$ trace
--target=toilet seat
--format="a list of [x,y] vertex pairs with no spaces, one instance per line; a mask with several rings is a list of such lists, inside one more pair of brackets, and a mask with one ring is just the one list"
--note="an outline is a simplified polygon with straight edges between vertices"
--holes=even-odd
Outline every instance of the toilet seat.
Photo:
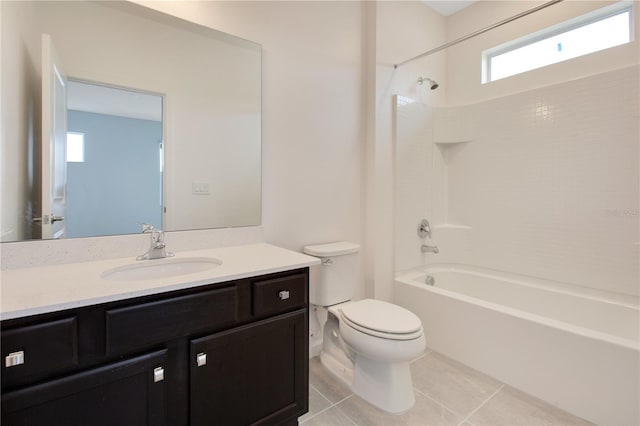
[[416,339],[423,335],[422,325],[420,319],[413,313],[399,306],[378,300],[370,299],[366,299],[360,301],[344,304],[339,309],[341,320],[350,327],[363,333],[376,337],[393,340],[411,340]]

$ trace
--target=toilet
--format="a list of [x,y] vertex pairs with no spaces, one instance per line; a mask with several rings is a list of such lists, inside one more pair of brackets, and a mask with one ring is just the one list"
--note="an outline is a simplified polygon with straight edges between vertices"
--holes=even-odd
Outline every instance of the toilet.
[[320,354],[321,363],[326,369],[352,389],[354,393],[380,409],[393,414],[402,414],[414,406],[415,400],[409,363],[425,351],[426,343],[421,322],[416,315],[402,307],[383,301],[371,299],[351,301],[357,270],[358,245],[350,242],[337,242],[326,244],[305,246],[304,253],[321,258],[321,264],[311,268],[309,301],[312,305],[311,320],[322,327],[322,350]]

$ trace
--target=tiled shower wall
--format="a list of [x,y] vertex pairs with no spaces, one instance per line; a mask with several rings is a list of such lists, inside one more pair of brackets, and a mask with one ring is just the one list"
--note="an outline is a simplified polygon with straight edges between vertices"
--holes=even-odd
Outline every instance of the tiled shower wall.
[[410,269],[419,265],[423,262],[420,247],[421,242],[417,234],[417,225],[422,218],[430,218],[433,194],[432,169],[433,158],[432,157],[433,109],[422,103],[400,96],[395,96],[394,121],[395,148],[394,175],[394,266],[396,271]]
[[[411,241],[419,241],[416,235],[412,240],[396,237],[396,267],[402,269],[426,263],[461,263],[636,296],[639,292],[639,157],[640,153],[639,68],[634,66],[471,105],[433,110],[432,119],[425,113],[424,118],[434,129],[424,143],[431,152],[422,157],[432,168],[418,173],[415,158],[402,165],[403,140],[401,134],[402,120],[398,121],[396,153],[396,227],[416,229],[414,222],[419,218],[405,218],[401,208],[411,204],[408,197],[428,197],[432,203],[420,201],[434,226],[434,241],[442,251],[437,255],[422,255],[419,261],[400,259]],[[426,183],[417,181],[421,173],[427,178]],[[418,206],[409,209],[417,214]]]

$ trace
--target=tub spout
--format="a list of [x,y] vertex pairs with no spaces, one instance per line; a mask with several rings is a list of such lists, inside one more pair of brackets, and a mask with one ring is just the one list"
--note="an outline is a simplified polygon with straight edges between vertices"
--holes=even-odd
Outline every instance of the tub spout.
[[421,252],[424,253],[431,253],[438,254],[439,252],[439,250],[437,246],[435,245],[431,246],[422,244],[424,245],[421,246]]

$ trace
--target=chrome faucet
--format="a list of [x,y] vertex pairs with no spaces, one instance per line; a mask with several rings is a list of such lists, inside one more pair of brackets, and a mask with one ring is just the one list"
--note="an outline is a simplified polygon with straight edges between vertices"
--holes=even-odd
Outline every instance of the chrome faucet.
[[424,253],[431,253],[438,254],[439,252],[437,245],[433,245],[433,246],[423,244],[421,247],[421,252]]
[[[429,223],[426,219],[422,219],[418,226],[417,232],[420,239],[432,238],[432,232],[431,227]],[[423,244],[421,246],[421,253],[432,253],[437,254],[440,252],[436,244],[432,246]]]
[[153,226],[144,224],[143,227],[143,233],[151,233],[151,243],[150,247],[147,252],[142,255],[137,256],[135,260],[148,260],[164,258],[169,257],[173,257],[174,253],[166,251],[166,245],[164,241],[164,231],[157,229],[153,228]]

